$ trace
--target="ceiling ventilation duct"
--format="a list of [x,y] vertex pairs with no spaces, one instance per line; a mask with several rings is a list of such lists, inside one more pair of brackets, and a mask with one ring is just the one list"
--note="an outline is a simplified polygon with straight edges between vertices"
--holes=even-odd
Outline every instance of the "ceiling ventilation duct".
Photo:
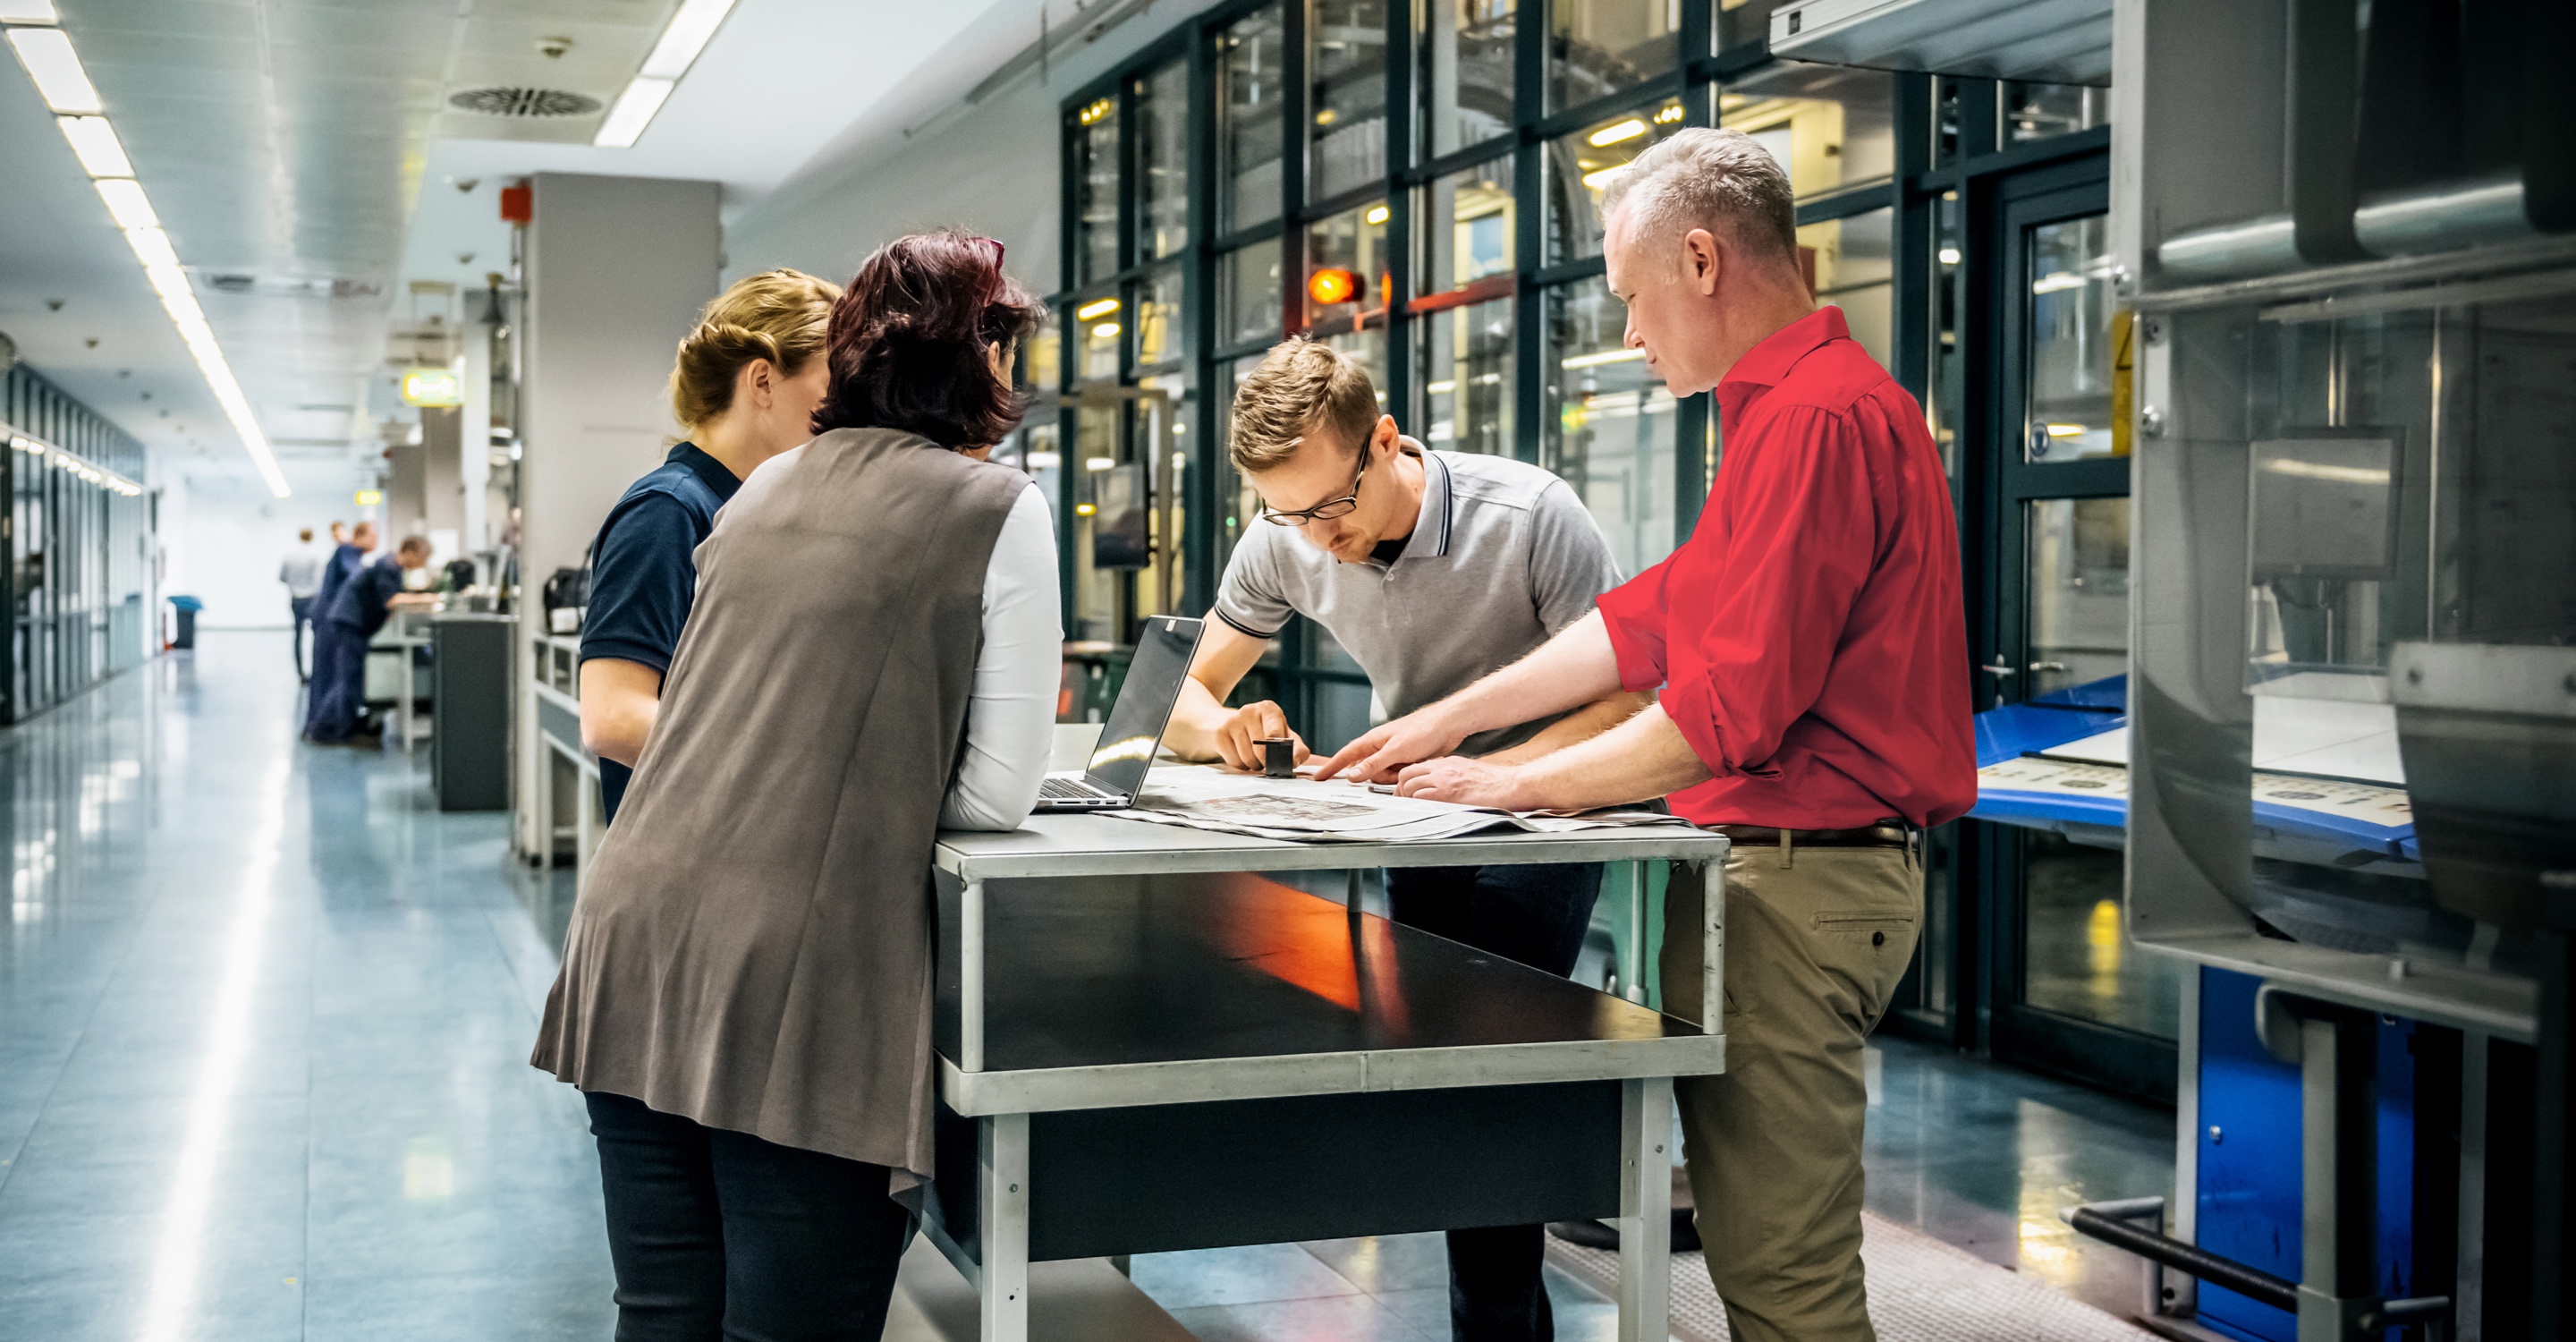
[[527,87],[486,87],[461,91],[450,96],[448,105],[460,110],[498,117],[527,118],[554,118],[592,115],[599,112],[603,105],[599,99],[567,90]]
[[1770,18],[1769,46],[1773,55],[1786,59],[1872,68],[2066,84],[2108,85],[2112,61],[2112,0],[1811,0],[1774,9]]

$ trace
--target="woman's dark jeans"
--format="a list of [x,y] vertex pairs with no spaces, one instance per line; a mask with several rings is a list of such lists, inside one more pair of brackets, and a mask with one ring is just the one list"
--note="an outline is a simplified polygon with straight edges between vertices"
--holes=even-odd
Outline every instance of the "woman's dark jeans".
[[[1604,873],[1601,864],[1540,864],[1386,870],[1391,916],[1396,921],[1561,977],[1570,974],[1579,958]],[[1552,1313],[1543,1283],[1544,1227],[1526,1225],[1449,1231],[1446,1236],[1451,1279],[1452,1336],[1455,1342],[1552,1342]]]
[[876,1342],[882,1333],[907,1232],[908,1212],[888,1196],[888,1168],[776,1144],[653,1110],[631,1098],[592,1091],[585,1096],[600,1155],[609,1242],[617,1282],[618,1342]]

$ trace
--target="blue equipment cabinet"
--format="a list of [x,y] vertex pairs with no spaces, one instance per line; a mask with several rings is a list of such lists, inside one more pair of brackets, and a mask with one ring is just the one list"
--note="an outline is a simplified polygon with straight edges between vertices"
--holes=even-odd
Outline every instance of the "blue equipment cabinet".
[[[2273,1058],[2257,1035],[2256,977],[2214,967],[2200,973],[2197,1131],[2195,1135],[2197,1246],[2295,1282],[2301,1274],[2301,1078],[2298,1066]],[[2454,1283],[2459,1035],[2451,1031],[2383,1015],[2376,1040],[2376,1229],[2374,1255],[2379,1293],[2391,1299],[2447,1294]],[[2296,1320],[2291,1314],[2206,1282],[2198,1289],[2198,1323],[2212,1331],[2251,1342],[2296,1342]]]

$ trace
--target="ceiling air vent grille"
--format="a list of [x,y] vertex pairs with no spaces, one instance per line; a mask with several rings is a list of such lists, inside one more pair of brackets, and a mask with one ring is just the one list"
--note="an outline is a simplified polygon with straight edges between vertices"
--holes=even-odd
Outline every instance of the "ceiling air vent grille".
[[588,115],[599,111],[603,105],[597,99],[571,91],[521,87],[489,87],[466,90],[454,94],[448,99],[450,106],[466,111],[495,116],[521,118],[555,118]]

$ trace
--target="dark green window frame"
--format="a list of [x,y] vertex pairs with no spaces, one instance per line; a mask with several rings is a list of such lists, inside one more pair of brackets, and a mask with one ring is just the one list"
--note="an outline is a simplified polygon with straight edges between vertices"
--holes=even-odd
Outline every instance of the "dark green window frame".
[[[1685,125],[1714,124],[1718,92],[1773,63],[1760,34],[1770,5],[1760,0],[1726,14],[1727,30],[1752,39],[1714,51],[1720,0],[1685,4],[1670,71],[1573,108],[1547,107],[1551,0],[1522,0],[1515,20],[1512,125],[1506,134],[1436,157],[1418,157],[1414,8],[1423,0],[1390,0],[1384,5],[1385,177],[1321,198],[1310,198],[1309,22],[1321,0],[1238,0],[1195,16],[1063,101],[1062,287],[1050,301],[1062,328],[1061,386],[1041,389],[1041,406],[1054,405],[1065,462],[1059,516],[1072,518],[1078,484],[1074,394],[1084,380],[1076,307],[1113,294],[1132,315],[1136,286],[1163,266],[1178,266],[1186,333],[1176,360],[1138,367],[1132,333],[1120,339],[1118,381],[1178,373],[1190,394],[1180,607],[1203,612],[1212,600],[1224,557],[1224,367],[1308,325],[1304,289],[1308,226],[1361,204],[1384,200],[1392,294],[1383,319],[1386,400],[1410,427],[1423,404],[1411,346],[1422,300],[1413,297],[1415,191],[1447,173],[1501,159],[1509,162],[1515,213],[1510,452],[1533,463],[1543,459],[1549,293],[1604,274],[1598,255],[1543,264],[1548,223],[1544,155],[1551,142],[1617,115],[1681,99]],[[1916,397],[1929,400],[1937,321],[1936,213],[1946,192],[1971,198],[1984,180],[2043,161],[2097,151],[2109,138],[2104,127],[2018,144],[2004,144],[1995,82],[1889,73],[1896,158],[1889,178],[1802,199],[1797,222],[1802,226],[1890,209],[1894,217],[1891,370]],[[1217,237],[1218,40],[1238,22],[1275,7],[1282,33],[1280,210],[1264,222]],[[1176,62],[1185,64],[1190,105],[1188,241],[1176,256],[1148,261],[1137,256],[1139,96],[1145,80]],[[1080,276],[1081,111],[1106,99],[1117,110],[1118,136],[1117,268],[1110,275]],[[1244,246],[1276,240],[1280,249],[1281,329],[1275,336],[1219,342],[1219,262]],[[1674,452],[1673,546],[1687,540],[1719,460],[1709,396],[1676,403],[1676,444],[1707,444],[1707,450]],[[1320,639],[1301,621],[1284,634],[1274,690],[1301,728],[1314,721],[1318,686],[1366,684],[1358,672],[1319,664]],[[1067,620],[1073,615],[1074,543],[1063,527]]]

